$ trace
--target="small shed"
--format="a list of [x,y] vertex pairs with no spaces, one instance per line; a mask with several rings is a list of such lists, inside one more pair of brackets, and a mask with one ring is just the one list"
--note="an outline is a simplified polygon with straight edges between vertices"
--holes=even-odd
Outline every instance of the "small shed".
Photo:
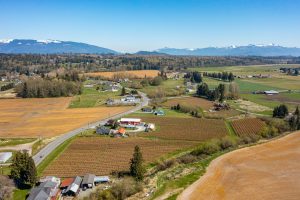
[[106,183],[110,181],[110,180],[108,176],[95,176],[94,181],[94,182],[96,185],[102,183]]
[[82,184],[81,185],[83,189],[93,188],[94,186],[94,181],[95,175],[93,174],[86,174],[83,178]]
[[270,95],[279,94],[279,92],[274,90],[268,90],[270,91],[265,91],[263,92],[267,95]]
[[4,163],[8,161],[12,156],[12,152],[1,152],[0,155],[0,163]]

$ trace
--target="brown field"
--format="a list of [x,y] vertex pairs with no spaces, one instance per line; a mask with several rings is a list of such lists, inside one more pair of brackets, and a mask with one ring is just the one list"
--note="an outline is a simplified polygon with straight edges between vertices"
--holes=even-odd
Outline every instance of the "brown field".
[[265,123],[261,120],[257,118],[246,118],[244,119],[236,120],[231,123],[234,130],[238,136],[251,136],[249,135],[257,134],[262,130],[265,125]]
[[47,137],[56,136],[87,124],[91,122],[106,118],[110,116],[124,111],[130,109],[130,107],[118,107],[110,108],[106,107],[90,108],[67,109],[70,102],[71,98],[43,98],[39,99],[0,99],[0,137],[40,137],[38,136]]
[[145,76],[148,77],[155,77],[158,75],[159,71],[157,70],[134,70],[130,71],[125,71],[107,72],[98,72],[88,73],[84,74],[87,76],[94,77],[103,77],[108,78],[110,79],[115,77],[126,78],[144,78]]
[[259,145],[240,149],[224,155],[214,160],[209,166],[205,175],[185,190],[178,198],[180,200],[217,200],[221,199],[226,200],[237,200],[241,199],[246,200],[262,199],[267,200],[287,199],[292,200],[298,200],[300,196],[300,133],[299,131],[278,139]]
[[215,138],[219,138],[227,135],[227,129],[225,124],[223,120],[208,119],[188,118],[163,117],[162,117],[142,117],[143,121],[155,123],[157,127],[157,131],[147,134],[147,136],[152,136],[160,138],[169,139],[183,140],[194,141],[203,141],[209,139]]
[[75,139],[65,151],[47,167],[43,174],[44,175],[54,175],[60,177],[71,177],[88,173],[92,173],[98,175],[108,175],[113,171],[125,171],[129,170],[129,163],[132,156],[135,145],[139,145],[142,151],[144,159],[148,163],[156,160],[165,154],[184,148],[188,148],[198,143],[193,142],[162,140],[154,140],[142,138],[119,138],[97,137],[80,137]]
[[167,103],[162,104],[168,107],[171,107],[177,105],[177,104],[184,105],[192,106],[196,107],[200,107],[205,110],[208,110],[213,107],[213,102],[207,100],[202,98],[192,97],[185,97],[181,98],[178,98],[168,99]]

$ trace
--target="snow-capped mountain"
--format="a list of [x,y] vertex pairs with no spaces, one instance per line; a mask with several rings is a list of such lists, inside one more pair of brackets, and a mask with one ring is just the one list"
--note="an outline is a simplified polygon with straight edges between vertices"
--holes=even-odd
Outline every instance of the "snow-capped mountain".
[[300,56],[300,48],[292,47],[285,47],[273,44],[269,44],[265,45],[261,44],[253,45],[255,44],[249,44],[251,45],[243,46],[237,46],[233,45],[226,47],[210,47],[204,48],[188,49],[184,49],[170,48],[166,47],[161,49],[156,50],[156,52],[161,53],[163,53],[171,55],[183,55],[206,56]]
[[116,54],[119,53],[113,50],[88,44],[68,41],[50,40],[42,40],[22,39],[2,39],[0,42],[0,53],[16,53],[35,54],[48,54],[71,53],[77,53],[98,54]]

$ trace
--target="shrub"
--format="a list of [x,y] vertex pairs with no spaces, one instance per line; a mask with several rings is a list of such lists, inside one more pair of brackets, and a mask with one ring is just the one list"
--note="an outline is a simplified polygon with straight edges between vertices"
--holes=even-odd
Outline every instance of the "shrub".
[[220,139],[220,146],[222,150],[229,149],[227,148],[235,147],[237,145],[236,142],[231,139],[232,138],[226,137],[224,137]]
[[176,160],[172,159],[164,161],[158,163],[157,167],[156,168],[157,171],[163,171],[175,165],[176,164]]
[[209,141],[211,142],[206,142],[202,144],[195,150],[191,152],[191,154],[196,156],[205,155],[210,155],[214,153],[215,153],[220,150],[220,147],[217,141]]
[[112,185],[111,190],[110,190],[115,199],[120,200],[122,200],[136,193],[141,191],[143,188],[141,184],[137,182],[132,178],[127,177],[117,182]]
[[196,161],[197,159],[198,158],[190,154],[185,154],[187,155],[184,155],[180,157],[177,159],[179,163],[188,164]]
[[154,86],[158,86],[162,84],[163,80],[164,79],[160,76],[157,76],[151,80],[151,85]]

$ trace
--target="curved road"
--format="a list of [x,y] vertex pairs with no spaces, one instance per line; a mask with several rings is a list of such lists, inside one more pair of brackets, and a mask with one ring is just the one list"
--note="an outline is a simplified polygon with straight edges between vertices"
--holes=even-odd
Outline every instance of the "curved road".
[[139,110],[143,107],[148,105],[149,101],[149,99],[146,95],[145,93],[139,92],[140,96],[141,94],[142,99],[141,103],[136,106],[132,109],[123,113],[118,114],[113,116],[90,124],[76,129],[66,133],[60,136],[53,141],[48,144],[43,148],[35,155],[33,157],[36,166],[37,166],[54,150],[60,145],[67,140],[80,133],[85,130],[89,129],[91,127],[96,126],[100,124],[104,124],[110,119],[117,119],[125,115],[127,115],[134,112]]

